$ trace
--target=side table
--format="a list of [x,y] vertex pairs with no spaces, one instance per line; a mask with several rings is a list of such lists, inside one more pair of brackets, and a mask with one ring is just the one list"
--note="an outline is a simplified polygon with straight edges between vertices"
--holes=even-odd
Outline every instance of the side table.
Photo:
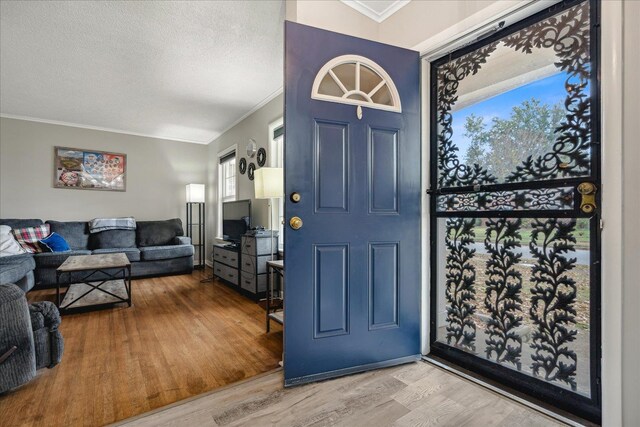
[[[271,261],[267,261],[268,287],[266,294],[266,329],[267,333],[270,332],[270,323],[272,320],[284,325],[284,260],[273,260]],[[278,286],[274,286],[277,278]]]

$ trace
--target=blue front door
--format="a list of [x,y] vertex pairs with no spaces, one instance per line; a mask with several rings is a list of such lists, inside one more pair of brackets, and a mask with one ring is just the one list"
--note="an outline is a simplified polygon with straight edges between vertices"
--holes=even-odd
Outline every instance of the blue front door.
[[[420,120],[419,57],[417,52],[288,22],[285,33],[285,329],[285,385],[292,385],[415,360],[420,356],[421,243],[420,238]],[[291,218],[299,218],[303,224],[296,229],[290,225]]]

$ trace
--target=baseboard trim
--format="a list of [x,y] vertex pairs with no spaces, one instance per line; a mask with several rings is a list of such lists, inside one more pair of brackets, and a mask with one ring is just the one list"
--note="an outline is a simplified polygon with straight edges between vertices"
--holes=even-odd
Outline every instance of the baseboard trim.
[[398,365],[420,361],[422,356],[421,354],[413,355],[390,360],[341,369],[322,373],[289,379],[285,378],[284,385],[286,387],[296,386],[318,381],[326,380],[367,371],[372,370],[396,366]]

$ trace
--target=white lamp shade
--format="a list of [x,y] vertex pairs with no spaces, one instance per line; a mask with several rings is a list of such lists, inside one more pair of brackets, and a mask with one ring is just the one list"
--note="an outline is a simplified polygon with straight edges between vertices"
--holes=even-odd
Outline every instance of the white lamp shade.
[[255,199],[261,199],[278,198],[283,196],[283,168],[268,168],[264,167],[259,169],[255,170],[254,176],[255,194]]
[[205,203],[205,184],[186,184],[186,203]]

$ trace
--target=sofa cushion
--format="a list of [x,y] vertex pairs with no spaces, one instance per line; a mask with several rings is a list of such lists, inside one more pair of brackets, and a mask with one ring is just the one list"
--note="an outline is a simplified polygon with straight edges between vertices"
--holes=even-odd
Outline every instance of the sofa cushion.
[[37,267],[39,268],[43,267],[48,268],[56,268],[60,266],[69,256],[76,255],[90,255],[92,251],[88,250],[73,250],[65,252],[51,252],[41,253],[34,255],[35,262]]
[[91,234],[90,241],[90,247],[94,249],[129,248],[136,248],[136,230],[117,230],[108,230]]
[[172,242],[171,244],[178,245],[190,245],[192,244],[192,240],[191,237],[183,236],[176,236]]
[[183,236],[182,221],[178,218],[162,221],[138,221],[137,224],[136,234],[138,247],[160,246],[167,245],[171,245],[175,236]]
[[140,254],[140,250],[136,248],[105,248],[101,249],[97,249],[93,250],[92,254],[100,254],[119,253],[123,253],[126,255],[130,262],[138,262],[141,258]]
[[194,255],[194,247],[191,245],[169,245],[167,246],[156,246],[142,247],[140,248],[141,258],[143,261],[158,260],[192,256]]
[[20,255],[14,255],[0,258],[0,283],[15,283],[23,278],[31,271],[35,269],[36,265],[32,254],[22,254]]
[[89,230],[87,222],[73,221],[66,222],[54,221],[49,220],[45,222],[50,225],[51,232],[55,232],[63,237],[68,243],[72,250],[87,250],[89,247]]
[[34,227],[40,225],[44,223],[41,219],[0,219],[0,225],[6,225],[14,229],[19,228]]

